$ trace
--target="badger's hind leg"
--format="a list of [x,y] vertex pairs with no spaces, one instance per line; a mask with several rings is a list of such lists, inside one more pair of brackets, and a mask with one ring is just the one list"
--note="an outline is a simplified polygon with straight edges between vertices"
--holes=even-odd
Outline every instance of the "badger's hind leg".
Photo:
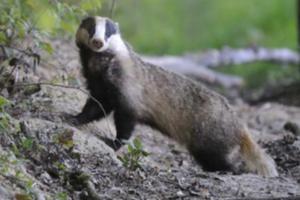
[[227,155],[223,149],[218,148],[204,147],[204,148],[201,145],[197,146],[192,146],[188,149],[198,163],[199,164],[200,164],[203,170],[208,171],[229,171],[233,170],[233,166],[229,163],[227,159]]
[[243,128],[231,139],[232,143],[229,143],[225,141],[210,141],[210,145],[206,140],[206,145],[193,143],[189,148],[190,153],[194,156],[195,160],[201,165],[204,170],[209,171],[232,171],[236,173],[243,171],[253,172],[266,177],[273,177],[278,176],[278,174],[274,160],[268,155],[264,152],[262,148],[253,140],[247,130]]

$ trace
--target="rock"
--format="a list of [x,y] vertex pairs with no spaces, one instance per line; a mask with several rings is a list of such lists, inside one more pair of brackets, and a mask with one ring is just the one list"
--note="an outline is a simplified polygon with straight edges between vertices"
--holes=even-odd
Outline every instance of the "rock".
[[288,122],[284,125],[284,129],[291,132],[292,133],[297,136],[300,136],[300,128],[298,124],[293,122]]
[[4,199],[10,200],[8,199],[13,199],[13,194],[6,189],[0,185],[0,199],[6,200]]

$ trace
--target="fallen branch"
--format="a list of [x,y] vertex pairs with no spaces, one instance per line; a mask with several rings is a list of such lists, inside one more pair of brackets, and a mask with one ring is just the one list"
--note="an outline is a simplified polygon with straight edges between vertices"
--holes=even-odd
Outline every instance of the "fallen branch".
[[183,74],[201,81],[203,81],[210,84],[214,84],[221,85],[227,88],[234,87],[239,87],[243,85],[243,79],[239,77],[230,75],[227,75],[213,71],[209,69],[202,65],[200,65],[190,59],[184,58],[185,57],[168,56],[156,57],[144,56],[143,59],[144,60],[148,62],[162,67],[168,70],[181,74]]
[[254,62],[268,62],[284,64],[295,65],[300,65],[300,58],[299,54],[295,51],[286,48],[278,49],[271,49],[260,47],[239,49],[235,49],[227,47],[220,50],[211,50],[204,52],[187,54],[183,56],[172,56],[168,55],[164,56],[144,56],[142,60],[155,64],[171,71],[186,75],[207,83],[221,85],[227,88],[234,87],[239,87],[243,85],[243,79],[237,76],[227,75],[213,71],[208,68],[214,68],[226,66],[231,65],[236,65]]
[[287,48],[276,49],[272,49],[260,47],[247,48],[239,49],[235,49],[227,47],[220,50],[211,50],[201,53],[194,53],[185,55],[184,58],[188,59],[198,64],[204,65],[204,66],[213,68],[231,65],[236,65],[254,62],[267,62],[278,63],[283,64],[296,65],[300,64],[300,57],[297,52]]

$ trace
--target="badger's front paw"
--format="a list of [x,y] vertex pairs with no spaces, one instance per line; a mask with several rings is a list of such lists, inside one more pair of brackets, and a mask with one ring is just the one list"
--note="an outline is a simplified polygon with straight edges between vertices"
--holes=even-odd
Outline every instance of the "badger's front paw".
[[119,150],[123,145],[122,142],[121,142],[118,140],[117,139],[115,140],[108,138],[101,138],[104,142],[106,144],[110,147],[115,151]]
[[74,126],[80,125],[80,121],[77,116],[66,113],[63,113],[61,119],[62,117],[62,120],[71,125]]

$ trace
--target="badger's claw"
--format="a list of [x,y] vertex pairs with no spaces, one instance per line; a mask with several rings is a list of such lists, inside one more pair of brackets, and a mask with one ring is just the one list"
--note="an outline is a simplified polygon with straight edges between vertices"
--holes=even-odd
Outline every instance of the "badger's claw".
[[80,125],[80,121],[77,116],[72,115],[67,113],[63,113],[62,116],[63,121],[64,121],[69,124],[75,126]]
[[110,147],[115,151],[119,150],[123,145],[124,144],[120,141],[116,139],[117,140],[115,140],[108,138],[101,138],[104,142],[106,144]]

